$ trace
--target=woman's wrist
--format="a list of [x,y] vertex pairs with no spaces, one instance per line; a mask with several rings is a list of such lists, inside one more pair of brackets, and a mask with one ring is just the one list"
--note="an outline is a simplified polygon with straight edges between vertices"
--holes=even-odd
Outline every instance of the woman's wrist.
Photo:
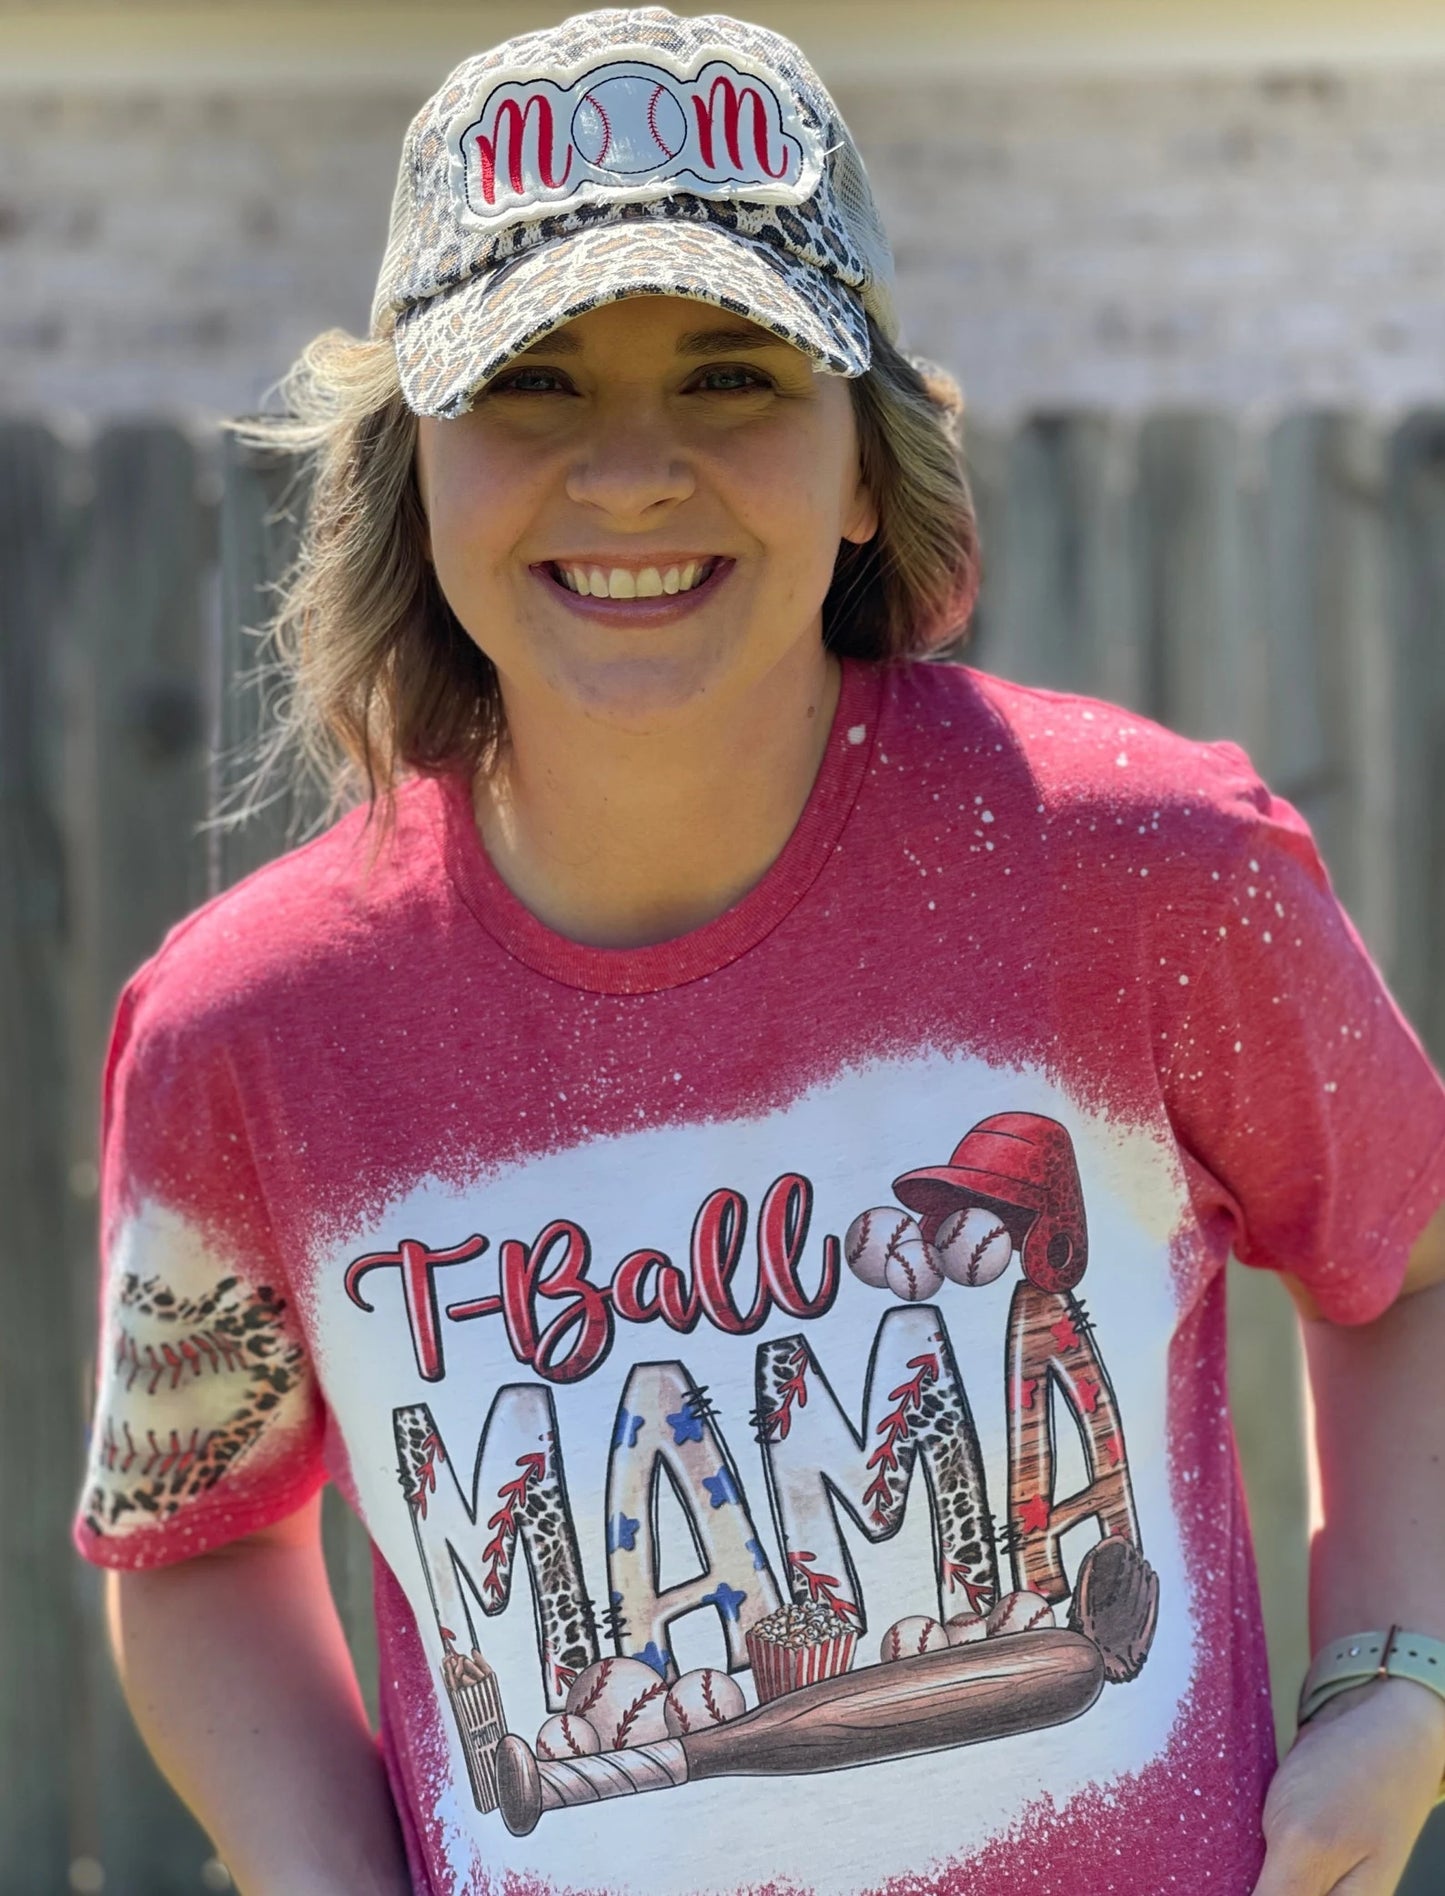
[[1329,1699],[1300,1729],[1300,1734],[1325,1725],[1367,1700],[1393,1701],[1392,1716],[1418,1731],[1421,1746],[1429,1748],[1438,1763],[1440,1780],[1445,1784],[1445,1700],[1428,1687],[1409,1679],[1396,1677],[1376,1677],[1347,1688]]

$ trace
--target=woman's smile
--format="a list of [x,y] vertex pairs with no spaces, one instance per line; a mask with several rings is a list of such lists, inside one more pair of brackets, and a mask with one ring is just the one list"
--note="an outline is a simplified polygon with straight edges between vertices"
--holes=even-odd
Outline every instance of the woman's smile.
[[605,624],[621,627],[631,624],[654,626],[680,620],[715,598],[738,563],[725,555],[680,556],[655,555],[644,564],[622,563],[602,557],[546,561],[532,566],[530,570],[564,608]]

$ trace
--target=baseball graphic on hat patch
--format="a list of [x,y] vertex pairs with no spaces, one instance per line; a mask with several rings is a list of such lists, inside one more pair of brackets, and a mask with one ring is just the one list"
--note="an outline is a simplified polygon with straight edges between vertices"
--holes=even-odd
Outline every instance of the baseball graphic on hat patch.
[[681,102],[664,83],[630,72],[601,80],[582,97],[572,121],[572,142],[588,163],[601,170],[623,175],[647,172],[677,155],[687,138],[688,124]]
[[648,61],[616,56],[572,76],[537,71],[523,80],[509,73],[490,74],[447,131],[455,214],[462,224],[493,228],[562,204],[646,202],[667,181],[695,195],[797,205],[810,199],[822,176],[824,150],[818,126],[804,115],[790,85],[764,65],[702,47],[695,63],[672,66],[655,49]]

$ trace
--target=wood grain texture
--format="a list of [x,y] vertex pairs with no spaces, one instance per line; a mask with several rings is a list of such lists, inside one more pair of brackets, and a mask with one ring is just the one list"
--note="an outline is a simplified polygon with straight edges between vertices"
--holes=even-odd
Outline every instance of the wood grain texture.
[[513,1834],[527,1834],[543,1812],[714,1777],[815,1774],[965,1745],[1067,1722],[1085,1712],[1103,1689],[1104,1661],[1097,1645],[1077,1632],[1049,1629],[997,1637],[964,1647],[951,1647],[833,1677],[771,1700],[729,1723],[658,1743],[559,1762],[539,1762],[521,1739],[504,1739],[498,1755],[501,1809]]
[[[195,444],[175,426],[135,422],[103,431],[87,455],[66,622],[65,818],[71,887],[67,1017],[70,1038],[72,1195],[84,1225],[75,1257],[83,1361],[94,1361],[97,1236],[92,1168],[98,1161],[100,1061],[119,989],[178,919],[207,894],[205,842],[198,829],[208,798],[207,743],[215,658],[208,639],[214,505],[202,491],[203,463]],[[120,1693],[102,1632],[100,1575],[81,1571],[91,1695],[79,1779],[87,1791],[85,1850],[102,1855],[111,1886],[168,1892],[193,1889],[211,1845],[164,1780],[137,1734]]]
[[71,1287],[64,1264],[75,1207],[69,1198],[63,1020],[68,897],[55,738],[60,727],[61,656],[58,647],[72,525],[63,488],[63,450],[43,427],[14,423],[0,429],[0,1207],[0,1281],[4,1287],[4,1321],[0,1325],[0,1494],[5,1520],[0,1579],[0,1893],[23,1896],[63,1886],[69,1818],[67,1799],[72,1749],[83,1738],[85,1654],[74,1609],[67,1527],[80,1467],[82,1415],[77,1396]]
[[[1058,1602],[1070,1591],[1060,1546],[1063,1535],[1080,1521],[1096,1516],[1102,1533],[1119,1535],[1139,1547],[1139,1532],[1117,1404],[1080,1303],[1069,1293],[1043,1292],[1025,1279],[1017,1285],[1011,1302],[1006,1359],[1009,1430],[1010,1518],[1014,1583]],[[1066,1401],[1083,1433],[1091,1479],[1074,1496],[1056,1497],[1055,1400]]]
[[1445,409],[1417,413],[1398,427],[1388,447],[1388,502],[1390,518],[1390,596],[1395,663],[1393,768],[1399,785],[1397,847],[1400,871],[1396,879],[1394,978],[1398,998],[1438,1060],[1445,1061],[1445,985],[1439,974],[1445,963],[1445,633]]
[[692,1778],[761,1773],[798,1774],[832,1770],[976,1742],[1062,1722],[1080,1715],[1097,1697],[1103,1681],[1102,1658],[1092,1642],[1071,1631],[1044,1629],[938,1650],[840,1675],[767,1702],[746,1717],[681,1738]]

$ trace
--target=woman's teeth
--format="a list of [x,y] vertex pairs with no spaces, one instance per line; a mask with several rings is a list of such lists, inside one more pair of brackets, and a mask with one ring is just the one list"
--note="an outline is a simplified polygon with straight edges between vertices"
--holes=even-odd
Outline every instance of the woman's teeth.
[[560,562],[553,563],[553,572],[569,589],[583,596],[619,599],[653,597],[690,591],[708,577],[716,563],[714,557],[662,569],[650,566],[637,571],[633,569],[590,567]]

